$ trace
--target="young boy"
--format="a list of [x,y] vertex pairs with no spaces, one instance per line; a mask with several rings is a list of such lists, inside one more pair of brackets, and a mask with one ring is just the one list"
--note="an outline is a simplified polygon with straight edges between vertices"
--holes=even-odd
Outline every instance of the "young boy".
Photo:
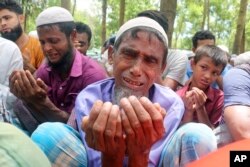
[[193,75],[190,83],[176,92],[182,97],[185,107],[185,111],[182,120],[181,125],[173,135],[169,143],[165,147],[161,157],[163,163],[158,166],[169,166],[173,167],[180,166],[185,166],[189,163],[198,159],[217,149],[217,141],[212,129],[217,126],[221,118],[224,98],[222,90],[215,89],[210,86],[220,75],[227,63],[226,53],[216,46],[210,45],[205,45],[199,47],[196,51],[193,59],[191,62],[191,66],[193,71]]
[[223,91],[215,89],[210,86],[220,75],[227,63],[226,53],[219,48],[215,46],[211,45],[206,45],[198,48],[196,52],[194,58],[191,62],[191,66],[193,71],[193,76],[190,83],[176,92],[182,97],[185,107],[185,112],[182,121],[183,124],[189,122],[194,122],[203,123],[213,129],[217,126],[221,118],[223,106],[224,96]]

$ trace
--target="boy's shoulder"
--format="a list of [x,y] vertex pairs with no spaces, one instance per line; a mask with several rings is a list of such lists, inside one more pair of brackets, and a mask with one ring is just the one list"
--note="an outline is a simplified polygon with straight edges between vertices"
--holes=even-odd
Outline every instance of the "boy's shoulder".
[[215,88],[214,88],[211,86],[209,86],[209,87],[205,93],[210,100],[212,101],[216,100],[220,97],[224,97],[224,92],[222,90]]

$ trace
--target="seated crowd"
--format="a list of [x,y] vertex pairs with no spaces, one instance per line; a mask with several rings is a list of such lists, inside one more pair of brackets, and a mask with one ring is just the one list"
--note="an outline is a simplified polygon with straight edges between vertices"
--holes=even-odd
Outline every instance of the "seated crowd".
[[166,167],[191,166],[207,163],[221,153],[237,147],[229,143],[250,138],[250,121],[248,116],[250,111],[250,65],[247,59],[243,59],[250,53],[245,53],[240,59],[234,58],[235,68],[230,65],[228,50],[216,45],[215,36],[208,30],[197,31],[192,38],[192,56],[188,57],[181,52],[169,48],[167,35],[168,23],[163,13],[153,10],[143,11],[134,18],[127,21],[119,29],[104,45],[103,56],[106,61],[98,62],[89,57],[87,51],[90,46],[92,34],[89,26],[80,22],[75,22],[70,12],[63,8],[55,6],[44,10],[36,17],[36,25],[37,39],[26,34],[20,25],[24,22],[23,11],[20,5],[13,0],[4,0],[0,5],[0,19],[3,20],[0,25],[0,64],[1,68],[0,85],[0,148],[0,166],[39,166],[43,167],[50,166],[70,167],[91,166],[162,166]]

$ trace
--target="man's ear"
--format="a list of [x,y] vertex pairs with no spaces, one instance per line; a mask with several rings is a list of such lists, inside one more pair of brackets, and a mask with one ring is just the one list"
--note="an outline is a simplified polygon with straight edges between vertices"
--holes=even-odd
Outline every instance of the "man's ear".
[[19,14],[20,15],[17,15],[18,19],[22,25],[23,23],[24,25],[25,20],[25,16],[23,14]]
[[108,61],[110,65],[112,65],[114,61],[114,50],[113,46],[110,45],[108,48]]
[[190,65],[192,69],[192,71],[195,65],[196,65],[193,58],[191,59],[190,60]]

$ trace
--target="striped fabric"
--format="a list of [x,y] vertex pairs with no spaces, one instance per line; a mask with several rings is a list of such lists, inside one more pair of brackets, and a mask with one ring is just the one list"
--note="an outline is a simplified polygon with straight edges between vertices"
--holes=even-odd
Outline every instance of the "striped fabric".
[[68,125],[61,123],[45,123],[40,125],[37,129],[32,135],[31,137],[34,142],[42,149],[49,159],[52,164],[53,167],[87,167],[87,156],[86,151],[83,144],[82,144],[79,133],[73,129],[73,128]]
[[200,157],[205,155],[217,149],[217,145],[215,136],[213,132],[209,127],[204,124],[198,123],[187,123],[180,127],[179,128],[173,135],[169,143],[165,146],[161,155],[159,166],[170,167],[177,167],[181,166],[181,167],[185,166],[189,163],[200,158]]
[[0,93],[0,122],[4,122],[11,123],[13,122],[12,119],[10,112],[6,109],[6,106],[4,102],[3,98],[1,94],[1,90]]

